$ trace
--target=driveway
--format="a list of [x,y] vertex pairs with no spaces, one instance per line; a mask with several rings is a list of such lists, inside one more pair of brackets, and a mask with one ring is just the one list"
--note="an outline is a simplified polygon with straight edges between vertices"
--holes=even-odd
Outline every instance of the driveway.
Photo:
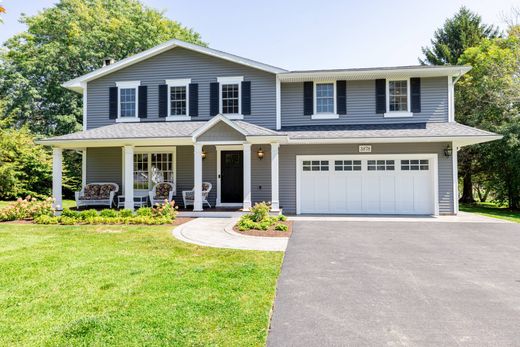
[[433,346],[482,345],[517,345],[520,339],[520,225],[511,223],[453,223],[346,221],[306,221],[295,221],[293,235],[287,248],[277,293],[267,346],[374,346],[429,345]]

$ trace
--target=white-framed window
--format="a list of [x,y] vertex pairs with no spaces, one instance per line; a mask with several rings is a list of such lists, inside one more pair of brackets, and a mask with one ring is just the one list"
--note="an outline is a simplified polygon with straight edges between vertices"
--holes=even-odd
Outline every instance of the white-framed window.
[[176,175],[176,169],[175,150],[162,151],[142,149],[135,153],[134,154],[134,168],[133,172],[134,178],[134,189],[139,190],[150,190],[156,183],[165,182],[175,183]]
[[310,161],[303,161],[303,171],[329,171],[329,161],[327,160],[314,160]]
[[220,77],[216,79],[219,83],[219,103],[220,113],[227,117],[231,119],[243,119],[241,107],[241,83],[243,80],[243,76],[236,77]]
[[166,120],[189,120],[189,84],[191,83],[191,79],[175,79],[171,80],[165,80],[165,82],[168,86],[168,115]]
[[320,82],[314,83],[314,113],[311,118],[314,119],[333,119],[339,117],[337,113],[336,106],[336,81],[331,81],[329,82]]
[[335,171],[361,171],[362,167],[361,160],[335,160]]
[[116,86],[118,87],[118,122],[131,121],[138,121],[138,88],[140,85],[140,81],[126,81],[122,82],[116,82]]
[[386,117],[410,117],[414,115],[410,111],[410,104],[411,100],[410,93],[410,78],[406,79],[387,79],[386,84],[386,113],[383,115]]
[[421,159],[417,160],[401,160],[401,170],[404,171],[425,171],[429,170],[429,160],[427,159]]
[[368,160],[367,163],[367,170],[370,171],[394,171],[395,169],[395,161],[393,160]]

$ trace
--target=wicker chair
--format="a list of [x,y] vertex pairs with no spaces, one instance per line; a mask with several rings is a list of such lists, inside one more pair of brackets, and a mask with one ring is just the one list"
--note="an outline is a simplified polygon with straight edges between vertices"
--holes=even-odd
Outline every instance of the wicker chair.
[[167,182],[160,182],[155,185],[149,193],[150,204],[153,206],[158,203],[162,203],[166,200],[171,203],[173,197],[176,193],[175,185],[171,183]]
[[119,191],[119,186],[115,183],[89,183],[84,186],[80,191],[75,192],[76,205],[78,208],[82,206],[90,206],[107,205],[110,207],[112,207],[116,193]]
[[[202,185],[202,205],[207,204],[210,208],[212,207],[208,201],[209,192],[210,192],[212,188],[212,184],[209,182],[203,182]],[[182,192],[184,205],[185,208],[190,205],[194,205],[194,189],[191,190]]]

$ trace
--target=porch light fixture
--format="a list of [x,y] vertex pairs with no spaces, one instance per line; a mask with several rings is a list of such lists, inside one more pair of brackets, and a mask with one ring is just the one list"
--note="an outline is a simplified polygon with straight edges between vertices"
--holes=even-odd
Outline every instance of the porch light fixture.
[[450,145],[448,144],[446,148],[444,149],[444,153],[446,157],[451,157],[452,155],[452,149]]
[[264,156],[264,152],[261,147],[260,147],[257,152],[257,155],[260,160],[263,159]]
[[206,159],[206,152],[203,150],[202,149],[201,156],[203,160]]

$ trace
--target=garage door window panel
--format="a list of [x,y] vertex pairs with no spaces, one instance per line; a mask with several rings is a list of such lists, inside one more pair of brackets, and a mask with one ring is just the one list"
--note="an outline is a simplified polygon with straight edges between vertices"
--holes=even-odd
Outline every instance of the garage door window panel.
[[370,171],[394,171],[395,169],[395,161],[393,160],[368,160],[367,163],[367,170]]
[[401,160],[401,170],[404,171],[428,171],[429,169],[429,160],[427,159],[422,159],[418,160]]
[[303,171],[329,171],[329,161],[326,161],[315,160],[311,161],[303,161]]
[[335,164],[335,171],[361,171],[362,166],[361,165],[361,160],[336,160],[334,166]]

